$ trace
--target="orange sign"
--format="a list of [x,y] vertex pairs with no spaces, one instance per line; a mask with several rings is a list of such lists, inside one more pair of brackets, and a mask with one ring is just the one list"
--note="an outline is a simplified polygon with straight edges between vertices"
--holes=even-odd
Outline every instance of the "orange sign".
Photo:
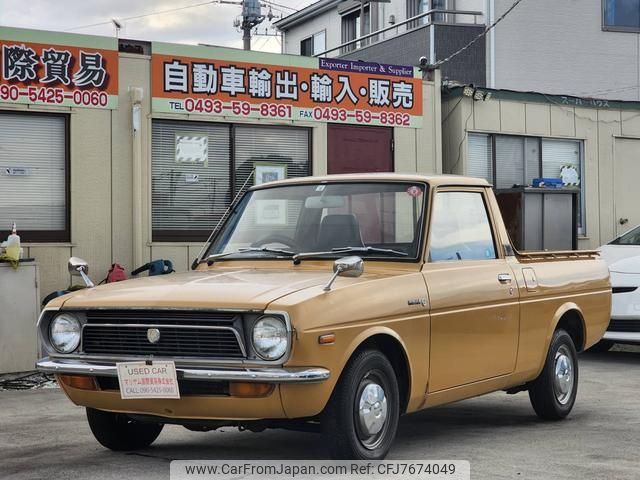
[[[50,33],[52,42],[47,41],[47,33],[38,31],[4,28],[0,28],[0,102],[114,109],[117,108],[118,94],[118,57],[117,44],[114,40],[80,35]],[[111,44],[113,48],[103,48]]]
[[152,62],[152,86],[153,108],[155,112],[184,113],[228,117],[270,118],[274,119],[379,125],[402,127],[420,127],[422,119],[422,76],[411,67],[376,64],[346,60],[299,57],[204,47],[184,47],[185,55],[166,44],[154,44]]

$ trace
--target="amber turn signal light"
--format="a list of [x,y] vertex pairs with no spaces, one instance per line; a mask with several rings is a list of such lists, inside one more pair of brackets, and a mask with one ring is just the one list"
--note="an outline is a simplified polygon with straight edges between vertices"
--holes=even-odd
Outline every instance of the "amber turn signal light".
[[331,334],[325,334],[318,337],[318,343],[322,345],[330,344],[334,343],[336,339],[336,335],[333,333],[329,333]]
[[274,384],[266,383],[233,382],[232,382],[229,383],[229,392],[231,396],[238,397],[263,397],[269,395],[273,390],[275,386]]
[[72,388],[83,390],[98,390],[94,377],[87,376],[65,375],[56,375],[58,382],[68,386]]

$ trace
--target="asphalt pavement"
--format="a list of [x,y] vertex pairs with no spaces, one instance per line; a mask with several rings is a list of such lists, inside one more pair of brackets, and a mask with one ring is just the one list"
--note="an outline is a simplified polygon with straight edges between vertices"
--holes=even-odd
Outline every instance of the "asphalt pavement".
[[[513,395],[497,393],[421,412],[403,417],[395,444],[388,459],[447,459],[470,460],[472,479],[640,479],[640,347],[627,347],[625,351],[581,355],[578,399],[572,413],[566,420],[558,422],[542,422],[534,415],[526,392]],[[169,462],[174,459],[327,459],[321,437],[316,434],[277,430],[255,433],[228,428],[206,433],[192,432],[180,426],[166,426],[158,440],[149,448],[136,453],[117,453],[106,450],[95,441],[86,422],[84,409],[71,404],[58,389],[0,391],[0,478],[13,480],[40,479],[169,479]]]

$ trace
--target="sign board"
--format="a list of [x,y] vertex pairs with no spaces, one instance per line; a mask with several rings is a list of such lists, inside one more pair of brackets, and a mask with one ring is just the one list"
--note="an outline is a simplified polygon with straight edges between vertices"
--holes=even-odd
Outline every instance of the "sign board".
[[390,65],[338,59],[331,59],[260,53],[217,47],[177,45],[155,42],[152,46],[152,109],[154,113],[183,113],[231,118],[255,118],[419,128],[422,124],[423,106],[422,77],[419,71],[413,67]]
[[117,39],[111,38],[42,31],[0,27],[0,102],[37,105],[49,105],[109,109],[116,109],[118,104],[118,48]]
[[175,143],[176,147],[176,151],[175,155],[177,163],[192,163],[203,164],[206,166],[208,158],[208,138],[207,134],[199,134],[176,134],[176,139]]
[[126,362],[116,363],[121,396],[122,399],[143,398],[180,398],[177,376],[174,362],[168,361],[154,361],[149,365],[143,361],[137,362]]
[[274,181],[282,180],[286,178],[286,165],[273,164],[257,162],[254,164],[255,172],[254,184],[257,185]]

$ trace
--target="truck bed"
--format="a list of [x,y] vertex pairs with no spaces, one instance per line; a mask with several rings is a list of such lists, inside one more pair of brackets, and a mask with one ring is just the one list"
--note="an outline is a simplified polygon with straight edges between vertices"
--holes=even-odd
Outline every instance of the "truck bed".
[[597,259],[600,253],[596,250],[576,250],[554,251],[537,251],[519,252],[514,249],[515,255],[521,263],[544,262],[579,260]]

